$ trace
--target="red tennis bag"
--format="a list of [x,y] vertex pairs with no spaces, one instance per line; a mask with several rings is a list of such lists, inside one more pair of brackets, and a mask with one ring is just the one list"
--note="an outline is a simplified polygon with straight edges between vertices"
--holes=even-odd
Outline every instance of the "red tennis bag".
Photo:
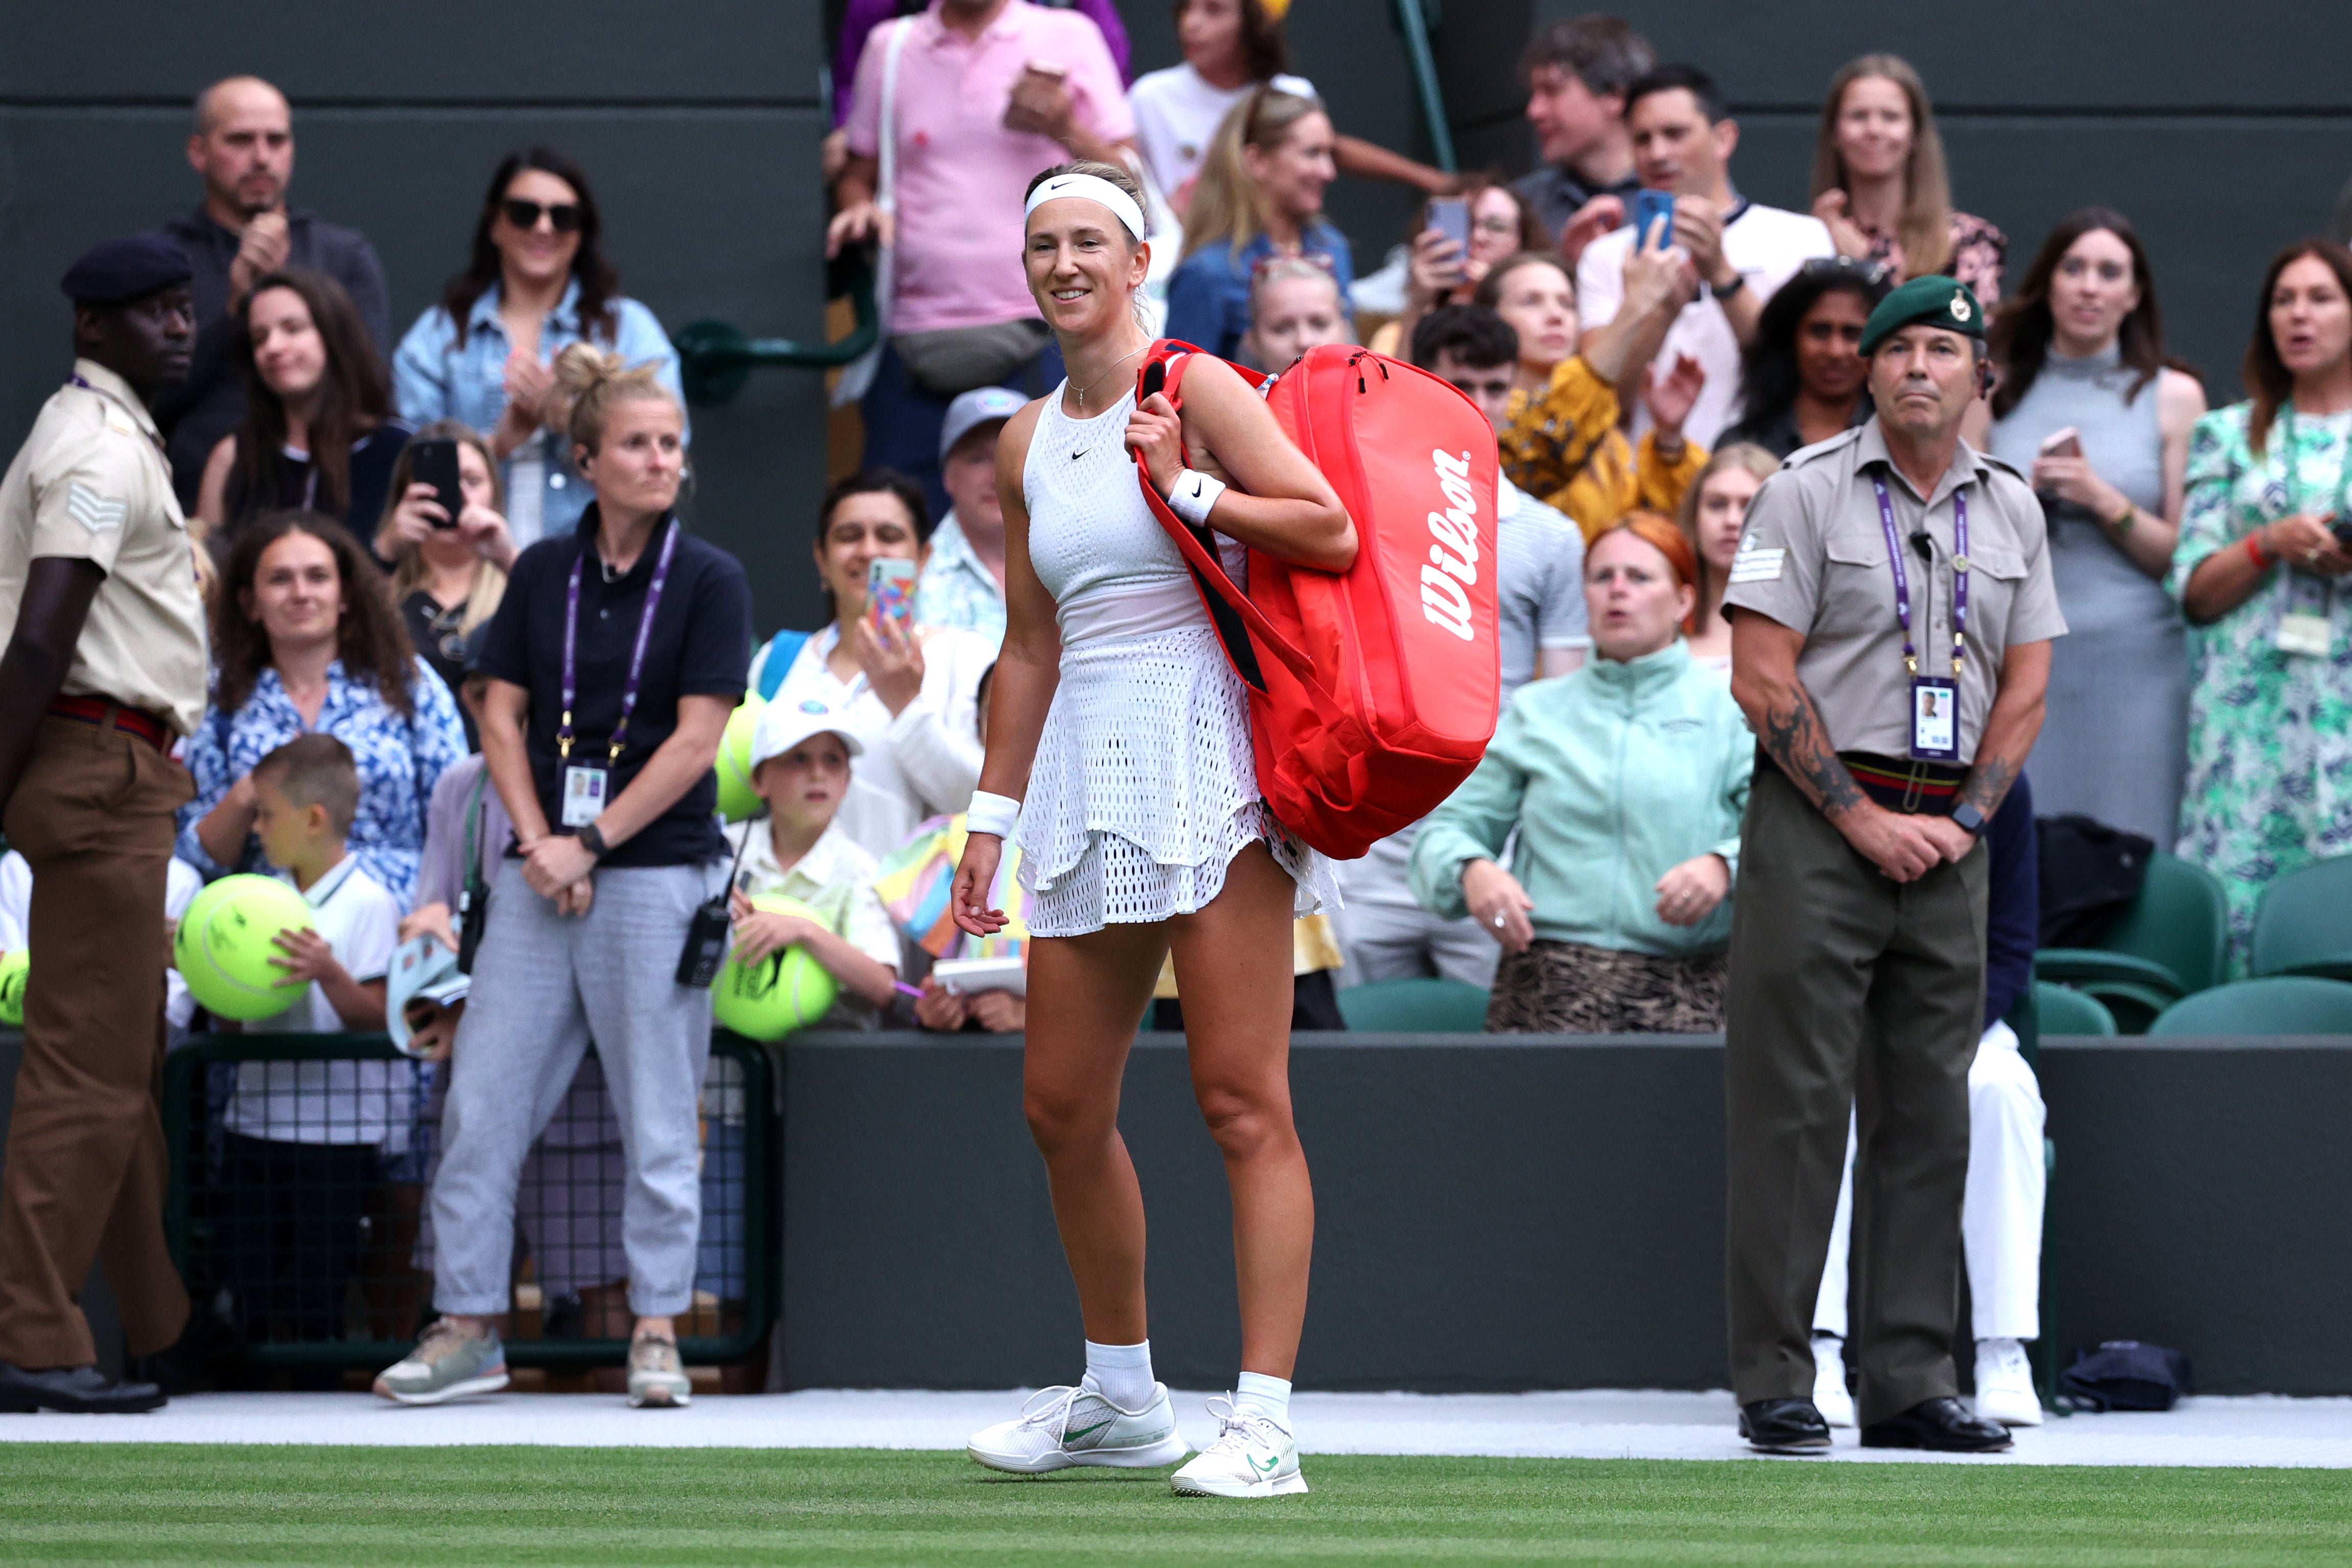
[[[1281,427],[1331,483],[1356,528],[1360,549],[1351,567],[1337,573],[1286,562],[1255,549],[1248,552],[1245,590],[1224,571],[1210,528],[1192,527],[1171,512],[1138,456],[1139,482],[1154,514],[1184,555],[1231,664],[1248,688],[1258,786],[1276,819],[1306,843],[1337,859],[1360,858],[1374,841],[1423,819],[1475,768],[1492,736],[1500,698],[1496,555],[1496,448],[1490,425],[1458,389],[1414,367],[1349,345],[1314,348],[1275,381],[1265,398]],[[1158,340],[1139,376],[1139,401],[1158,390],[1181,408],[1181,382],[1193,345]]]

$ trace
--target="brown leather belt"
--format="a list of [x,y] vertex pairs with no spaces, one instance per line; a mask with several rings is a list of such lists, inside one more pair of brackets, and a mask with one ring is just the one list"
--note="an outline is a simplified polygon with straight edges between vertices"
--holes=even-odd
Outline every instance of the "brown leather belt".
[[145,740],[159,750],[168,753],[173,743],[173,732],[167,725],[146,711],[125,706],[109,698],[87,695],[61,695],[54,700],[47,710],[50,715],[129,733]]

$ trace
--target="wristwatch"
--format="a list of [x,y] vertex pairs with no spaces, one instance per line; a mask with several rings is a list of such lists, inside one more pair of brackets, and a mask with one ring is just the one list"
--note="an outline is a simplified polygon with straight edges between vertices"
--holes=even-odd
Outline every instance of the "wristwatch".
[[608,852],[608,847],[603,836],[593,821],[583,825],[575,831],[578,842],[598,860],[604,858]]
[[1986,829],[1988,821],[1981,811],[1972,803],[1962,803],[1950,813],[1950,820],[1973,836],[1981,838]]
[[1708,284],[1708,292],[1718,302],[1730,298],[1746,287],[1748,281],[1744,273],[1735,272],[1733,278],[1727,284]]

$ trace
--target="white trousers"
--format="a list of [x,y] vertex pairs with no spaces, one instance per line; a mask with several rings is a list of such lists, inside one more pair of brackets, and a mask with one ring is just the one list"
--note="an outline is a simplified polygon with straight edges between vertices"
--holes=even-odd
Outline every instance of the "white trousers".
[[[2039,1260],[2046,1185],[2044,1142],[2045,1108],[2034,1074],[2021,1055],[2017,1037],[2006,1023],[1997,1022],[1984,1032],[1969,1074],[1970,1138],[1962,1219],[1963,1249],[1971,1297],[1973,1338],[2039,1339]],[[1844,1173],[1813,1321],[1814,1332],[1846,1337],[1855,1137],[1851,1119]]]

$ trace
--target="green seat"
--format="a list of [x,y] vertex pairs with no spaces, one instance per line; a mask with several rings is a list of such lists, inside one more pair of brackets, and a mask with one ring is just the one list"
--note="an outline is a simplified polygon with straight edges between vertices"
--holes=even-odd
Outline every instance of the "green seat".
[[1350,1031],[1387,1033],[1476,1033],[1484,1031],[1489,993],[1466,982],[1439,977],[1418,977],[1371,982],[1337,991],[1338,1006]]
[[2042,949],[2034,957],[2037,978],[2078,988],[2107,1003],[2124,1032],[2140,1032],[2155,1009],[2218,984],[2223,978],[2228,922],[2226,901],[2220,881],[2201,868],[2166,853],[2151,855],[2139,896],[2118,915],[2095,949]]
[[2202,991],[2169,1007],[2148,1030],[2150,1036],[2352,1035],[2352,983],[2308,977],[2270,977],[2240,981]]
[[2033,991],[2039,1032],[2043,1035],[2114,1036],[2119,1033],[2116,1019],[2105,1005],[2090,994],[2045,982],[2037,982]]
[[2352,981],[2352,855],[2313,862],[2274,879],[2263,892],[2253,923],[2251,969],[2255,976],[2301,975]]

